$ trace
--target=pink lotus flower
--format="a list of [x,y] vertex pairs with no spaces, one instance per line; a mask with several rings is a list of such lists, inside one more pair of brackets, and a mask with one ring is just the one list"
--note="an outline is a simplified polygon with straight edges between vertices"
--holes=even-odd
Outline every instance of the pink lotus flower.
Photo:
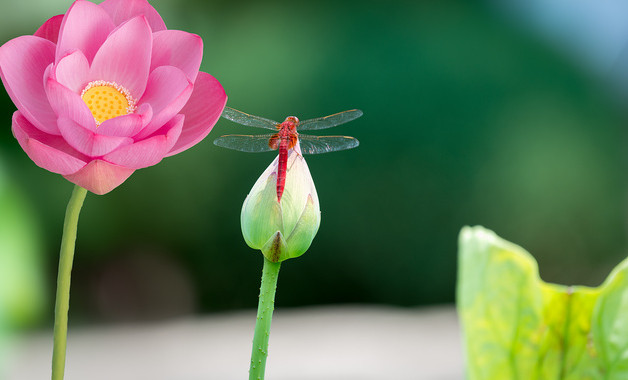
[[38,166],[58,174],[96,194],[105,194],[124,182],[135,170],[157,164],[165,157],[176,154],[196,144],[208,134],[222,113],[227,97],[220,83],[210,75],[199,71],[203,49],[200,36],[181,31],[168,30],[158,12],[145,0],[106,0],[99,5],[83,0],[76,0],[65,15],[52,17],[32,35],[18,37],[0,47],[0,75],[8,93],[18,109],[13,116],[13,133],[26,153]]

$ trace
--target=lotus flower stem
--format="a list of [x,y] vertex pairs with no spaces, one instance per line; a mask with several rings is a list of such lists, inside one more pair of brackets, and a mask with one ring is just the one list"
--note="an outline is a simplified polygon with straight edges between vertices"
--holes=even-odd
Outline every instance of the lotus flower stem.
[[55,309],[54,337],[52,365],[52,380],[62,380],[64,376],[67,336],[68,313],[69,307],[71,273],[76,240],[78,219],[80,211],[86,196],[87,190],[77,185],[74,189],[66,210],[60,253]]
[[264,261],[259,299],[257,316],[254,335],[249,376],[249,380],[264,380],[266,361],[268,354],[268,346],[272,316],[274,308],[274,301],[279,271],[281,262],[272,262],[264,256]]

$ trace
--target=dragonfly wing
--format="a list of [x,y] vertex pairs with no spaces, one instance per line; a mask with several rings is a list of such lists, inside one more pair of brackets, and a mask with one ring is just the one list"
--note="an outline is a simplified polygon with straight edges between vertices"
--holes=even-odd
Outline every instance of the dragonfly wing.
[[252,127],[264,128],[273,130],[277,129],[278,122],[272,120],[249,114],[243,112],[229,107],[225,107],[223,112],[221,116],[224,118],[239,124]]
[[272,151],[273,150],[269,145],[269,141],[273,134],[268,134],[266,135],[224,135],[214,140],[215,145],[226,148],[246,152],[251,152],[251,153]]
[[328,128],[336,126],[351,121],[360,117],[363,115],[363,111],[356,109],[341,112],[323,117],[312,119],[306,120],[298,124],[298,130],[316,130]]
[[359,145],[359,141],[353,137],[345,136],[321,136],[299,135],[299,142],[302,153],[307,154],[317,154],[343,150],[355,148]]

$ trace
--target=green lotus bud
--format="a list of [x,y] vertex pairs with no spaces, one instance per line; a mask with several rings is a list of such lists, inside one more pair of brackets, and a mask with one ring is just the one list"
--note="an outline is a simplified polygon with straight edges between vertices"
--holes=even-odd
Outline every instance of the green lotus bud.
[[273,262],[279,262],[302,255],[310,246],[318,230],[320,223],[320,211],[319,202],[313,180],[306,163],[297,144],[288,154],[285,182],[285,186],[279,202],[277,192],[277,175],[279,164],[279,156],[275,159],[259,178],[245,200],[241,211],[241,225],[244,238],[246,242],[251,248],[260,249],[266,258]]

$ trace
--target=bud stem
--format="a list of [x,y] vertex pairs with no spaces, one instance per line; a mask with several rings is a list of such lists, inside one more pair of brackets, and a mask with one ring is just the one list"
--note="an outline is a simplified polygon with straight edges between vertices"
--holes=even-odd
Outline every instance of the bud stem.
[[274,301],[278,277],[280,266],[280,262],[271,262],[264,256],[264,261],[256,322],[253,342],[249,376],[249,380],[264,380],[266,361],[268,354],[268,344],[273,311],[274,309]]
[[52,380],[62,380],[64,376],[65,362],[67,339],[67,331],[71,275],[77,231],[78,220],[80,211],[86,196],[87,190],[79,186],[75,186],[73,192],[66,209],[60,253],[55,309],[54,335],[53,344],[52,373]]

